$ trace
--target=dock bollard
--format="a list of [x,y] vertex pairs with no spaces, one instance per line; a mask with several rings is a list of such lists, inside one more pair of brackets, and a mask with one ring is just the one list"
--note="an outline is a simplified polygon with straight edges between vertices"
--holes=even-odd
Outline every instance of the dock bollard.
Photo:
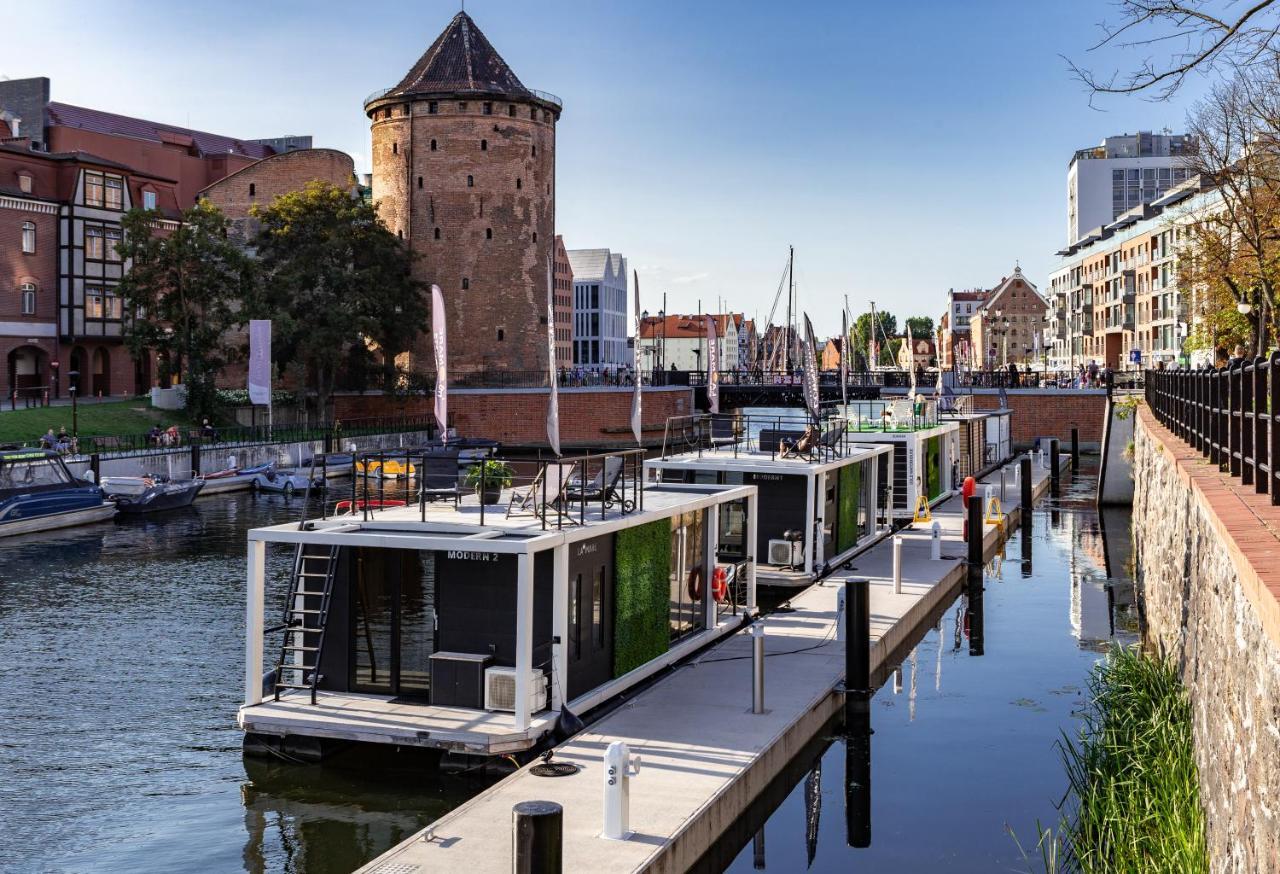
[[932,526],[931,531],[931,559],[935,561],[941,560],[941,527],[939,522],[935,521]]
[[1004,507],[1007,502],[1006,471],[1005,467],[1000,468],[999,496],[999,500],[1001,507]]
[[512,812],[513,874],[560,874],[562,867],[563,810],[560,804],[549,801],[532,800],[514,804]]
[[1055,437],[1050,439],[1049,454],[1050,474],[1051,490],[1054,497],[1058,497],[1060,490],[1060,443],[1059,439]]
[[1071,468],[1073,472],[1078,471],[1079,467],[1079,434],[1077,426],[1070,429],[1071,440],[1070,438],[1071,456]]
[[764,648],[765,626],[759,622],[755,622],[751,627],[750,631],[752,638],[752,669],[753,673],[752,694],[752,714],[761,714],[765,713],[764,700]]
[[869,694],[871,690],[870,677],[870,631],[869,580],[865,578],[851,578],[845,582],[845,688],[846,696],[854,694]]
[[1029,454],[1020,459],[1019,463],[1021,492],[1020,497],[1020,524],[1024,526],[1030,526],[1033,500],[1032,462]]
[[980,573],[983,562],[984,548],[983,504],[981,498],[975,495],[969,498],[968,507],[968,529],[969,533],[968,546],[968,558],[971,574],[973,568],[977,567]]
[[902,594],[902,557],[903,539],[901,535],[895,535],[893,541],[893,574],[894,590],[895,594]]
[[602,837],[613,840],[628,840],[632,834],[629,828],[629,806],[630,780],[639,773],[640,765],[640,756],[631,756],[627,743],[620,741],[610,743],[604,755],[604,823]]

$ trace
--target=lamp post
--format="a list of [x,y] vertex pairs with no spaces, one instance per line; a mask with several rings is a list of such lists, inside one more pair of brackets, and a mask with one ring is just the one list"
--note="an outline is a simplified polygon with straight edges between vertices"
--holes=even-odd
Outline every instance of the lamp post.
[[69,390],[71,397],[72,405],[73,423],[72,436],[78,439],[78,409],[77,404],[79,371],[75,370],[70,370],[68,376],[70,381]]

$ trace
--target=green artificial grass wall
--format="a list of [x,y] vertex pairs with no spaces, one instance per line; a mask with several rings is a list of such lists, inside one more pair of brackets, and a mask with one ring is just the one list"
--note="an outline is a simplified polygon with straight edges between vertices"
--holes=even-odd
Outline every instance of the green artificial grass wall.
[[925,445],[925,492],[931,501],[939,496],[942,490],[941,465],[941,437],[926,438]]
[[615,549],[615,623],[614,678],[619,677],[667,651],[669,644],[669,601],[671,545],[671,520],[663,519],[641,526],[620,530],[617,535]]
[[862,490],[862,462],[846,465],[839,470],[838,493],[838,511],[836,551],[838,555],[853,547],[863,532],[859,529],[859,506]]

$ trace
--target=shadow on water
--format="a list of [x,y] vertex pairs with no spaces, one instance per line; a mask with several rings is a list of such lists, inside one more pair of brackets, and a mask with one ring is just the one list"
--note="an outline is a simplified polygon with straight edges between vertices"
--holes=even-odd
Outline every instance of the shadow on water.
[[1042,501],[1029,527],[1017,532],[987,567],[981,598],[962,593],[923,625],[905,653],[892,655],[871,701],[847,707],[786,768],[735,827],[699,861],[698,871],[775,871],[919,870],[932,865],[949,871],[1027,870],[1011,831],[1027,846],[1035,846],[1037,822],[1054,823],[1067,785],[1055,744],[1062,731],[1075,732],[1088,670],[1111,643],[1134,643],[1140,635],[1128,573],[1129,523],[1127,510],[1096,511],[1093,504],[1094,471],[1087,467],[1074,477],[1064,476],[1060,498]]

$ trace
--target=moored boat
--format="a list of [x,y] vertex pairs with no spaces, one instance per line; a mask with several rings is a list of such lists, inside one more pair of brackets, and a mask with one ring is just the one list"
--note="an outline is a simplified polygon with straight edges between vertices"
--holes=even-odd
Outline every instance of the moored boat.
[[133,514],[171,510],[190,506],[205,484],[203,480],[157,480],[151,477],[104,477],[101,482],[103,490],[115,502],[119,512]]
[[115,504],[107,500],[103,490],[96,484],[75,479],[57,453],[49,450],[22,449],[0,451],[0,537],[90,523],[111,518],[116,512]]

